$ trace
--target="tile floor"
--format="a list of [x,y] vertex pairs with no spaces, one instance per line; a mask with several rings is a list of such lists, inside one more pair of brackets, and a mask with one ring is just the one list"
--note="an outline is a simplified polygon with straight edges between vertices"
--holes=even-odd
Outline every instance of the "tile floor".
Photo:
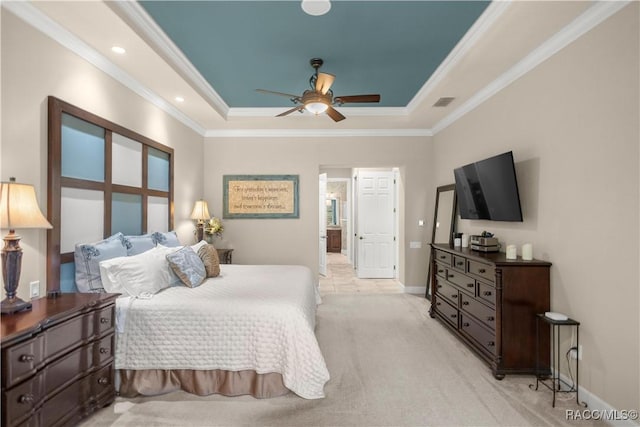
[[319,287],[321,295],[333,294],[382,293],[404,293],[404,287],[396,279],[358,279],[352,266],[348,261],[347,256],[339,253],[327,253],[327,277],[320,276],[319,283]]

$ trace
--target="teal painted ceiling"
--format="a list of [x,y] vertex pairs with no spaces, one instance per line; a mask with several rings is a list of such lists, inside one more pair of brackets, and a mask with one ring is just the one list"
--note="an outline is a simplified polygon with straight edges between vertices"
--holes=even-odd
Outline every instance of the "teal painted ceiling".
[[334,1],[330,11],[322,16],[309,16],[302,10],[299,1],[140,1],[141,5],[231,108],[286,107],[292,104],[286,97],[257,93],[257,88],[301,95],[309,86],[309,78],[313,72],[308,60],[317,56],[325,61],[321,71],[337,75],[332,90],[335,95],[381,94],[381,102],[377,104],[349,104],[355,106],[405,107],[487,7],[488,1]]

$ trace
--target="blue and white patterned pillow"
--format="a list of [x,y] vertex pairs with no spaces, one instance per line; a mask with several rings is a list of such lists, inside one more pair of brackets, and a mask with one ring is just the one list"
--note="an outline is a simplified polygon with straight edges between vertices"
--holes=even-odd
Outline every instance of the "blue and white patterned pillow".
[[172,270],[186,286],[194,288],[200,285],[206,277],[206,272],[204,264],[198,255],[193,250],[190,246],[186,246],[176,251],[168,254],[167,253],[166,258]]
[[75,271],[75,277],[76,285],[79,291],[87,293],[105,292],[101,279],[99,264],[100,261],[106,260],[127,255],[123,234],[119,232],[101,241],[89,244],[77,244],[74,251]]
[[171,231],[166,233],[160,232],[156,232],[152,233],[152,237],[156,245],[160,244],[166,247],[172,247],[181,246],[181,245],[178,239],[175,231]]
[[145,234],[147,235],[133,236],[124,236],[124,241],[128,256],[137,255],[147,251],[154,248],[156,244],[151,234]]

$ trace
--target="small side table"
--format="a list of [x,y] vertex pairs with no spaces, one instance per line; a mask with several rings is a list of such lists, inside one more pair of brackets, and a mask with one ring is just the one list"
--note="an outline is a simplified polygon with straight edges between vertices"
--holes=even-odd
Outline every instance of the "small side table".
[[232,253],[234,249],[225,249],[227,248],[221,249],[217,248],[218,257],[221,264],[232,264]]
[[[556,393],[575,393],[577,404],[587,408],[587,404],[579,401],[579,359],[576,359],[576,370],[575,385],[573,386],[560,378],[560,326],[566,326],[575,327],[576,333],[576,348],[579,348],[579,322],[570,318],[566,320],[556,320],[546,317],[544,313],[536,314],[536,379],[535,390],[537,391],[540,384],[553,391],[552,407],[555,407],[556,397]],[[547,323],[551,328],[551,360],[554,364],[555,372],[548,366],[543,367],[539,366],[539,330],[541,321]],[[567,390],[561,390],[562,384],[571,388]],[[533,383],[528,386],[533,389]]]

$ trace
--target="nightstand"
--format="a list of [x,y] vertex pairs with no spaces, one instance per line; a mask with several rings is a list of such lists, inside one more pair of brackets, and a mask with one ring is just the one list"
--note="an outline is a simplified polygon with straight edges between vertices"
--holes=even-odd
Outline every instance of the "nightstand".
[[221,264],[232,264],[232,253],[234,249],[222,249],[216,248],[218,255],[220,263]]

